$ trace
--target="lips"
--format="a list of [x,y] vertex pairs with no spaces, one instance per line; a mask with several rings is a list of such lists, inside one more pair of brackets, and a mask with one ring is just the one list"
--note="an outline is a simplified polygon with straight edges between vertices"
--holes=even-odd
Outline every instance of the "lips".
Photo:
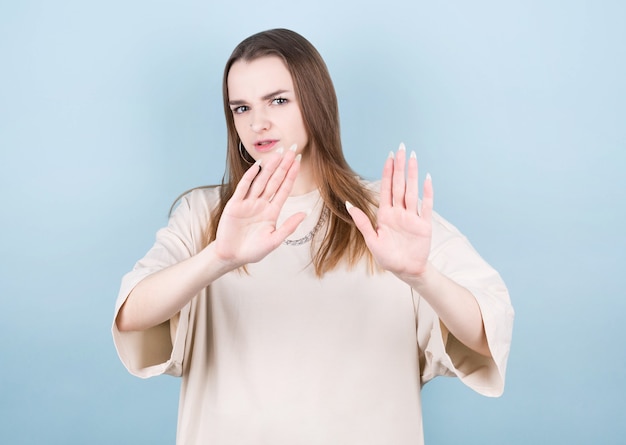
[[261,152],[267,152],[273,150],[278,142],[278,140],[259,140],[261,141],[256,141],[254,144],[256,151]]

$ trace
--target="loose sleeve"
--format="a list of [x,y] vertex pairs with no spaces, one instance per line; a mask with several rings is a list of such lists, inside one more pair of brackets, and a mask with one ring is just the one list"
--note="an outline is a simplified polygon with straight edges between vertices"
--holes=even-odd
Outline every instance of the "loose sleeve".
[[471,350],[450,334],[427,302],[418,296],[417,312],[418,328],[418,340],[420,348],[420,365],[423,384],[438,375],[457,376],[468,386],[479,393],[487,396],[496,397],[501,395],[504,389],[505,373],[511,342],[514,314],[507,289],[499,274],[481,258],[465,237],[451,224],[436,214],[433,221],[433,239],[430,260],[437,269],[448,277],[469,290],[476,299],[480,309],[491,357],[485,357]]
[[155,243],[145,256],[135,264],[134,268],[123,277],[119,293],[116,301],[112,331],[115,346],[119,357],[124,365],[131,374],[144,378],[165,374],[181,376],[189,323],[191,303],[187,304],[182,310],[168,321],[144,331],[120,332],[115,322],[120,309],[135,286],[146,277],[150,275],[193,256],[201,249],[209,213],[209,206],[202,197],[207,194],[206,190],[195,190],[181,199],[180,203],[170,218],[167,226],[157,231]]

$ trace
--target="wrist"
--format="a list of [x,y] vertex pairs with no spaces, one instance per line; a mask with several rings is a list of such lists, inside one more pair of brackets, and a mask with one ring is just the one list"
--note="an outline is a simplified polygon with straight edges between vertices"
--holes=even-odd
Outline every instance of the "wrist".
[[421,272],[412,274],[399,275],[398,277],[420,293],[420,290],[431,286],[436,283],[439,272],[428,260]]
[[213,271],[212,275],[219,276],[243,266],[232,259],[226,258],[224,256],[220,255],[216,247],[215,242],[212,242],[204,248],[199,254],[201,260],[203,264],[204,269]]

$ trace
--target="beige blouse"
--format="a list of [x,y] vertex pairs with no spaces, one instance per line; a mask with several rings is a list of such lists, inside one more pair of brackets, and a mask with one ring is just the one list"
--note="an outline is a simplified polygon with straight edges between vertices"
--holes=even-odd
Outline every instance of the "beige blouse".
[[[447,333],[428,303],[407,285],[388,272],[369,273],[365,263],[351,269],[342,266],[318,280],[311,263],[310,244],[282,245],[259,263],[248,265],[248,274],[237,271],[225,274],[196,296],[172,320],[144,332],[119,332],[113,322],[113,337],[120,358],[131,374],[145,378],[166,373],[182,377],[177,436],[177,444],[254,445],[335,444],[423,444],[420,386],[437,375],[459,376],[466,385],[487,396],[499,396],[503,390],[513,322],[513,312],[506,287],[498,274],[477,253],[456,228],[435,213],[430,261],[436,268],[472,292],[481,308],[492,360],[473,352]],[[218,188],[196,189],[184,197],[165,228],[159,230],[154,246],[122,280],[115,315],[134,286],[146,276],[196,254],[201,248],[210,210],[218,203]],[[323,207],[318,191],[287,199],[280,220],[298,211],[313,209],[291,239],[302,238],[315,227]]]

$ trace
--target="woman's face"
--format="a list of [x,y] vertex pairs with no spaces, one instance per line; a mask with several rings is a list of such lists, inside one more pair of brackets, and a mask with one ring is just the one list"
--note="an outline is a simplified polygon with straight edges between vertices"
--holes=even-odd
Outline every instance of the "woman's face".
[[248,153],[256,160],[262,159],[277,148],[289,149],[293,144],[297,144],[298,152],[303,152],[308,142],[308,138],[291,76],[283,61],[277,56],[266,56],[249,61],[239,60],[232,65],[227,78],[229,102],[237,132]]

